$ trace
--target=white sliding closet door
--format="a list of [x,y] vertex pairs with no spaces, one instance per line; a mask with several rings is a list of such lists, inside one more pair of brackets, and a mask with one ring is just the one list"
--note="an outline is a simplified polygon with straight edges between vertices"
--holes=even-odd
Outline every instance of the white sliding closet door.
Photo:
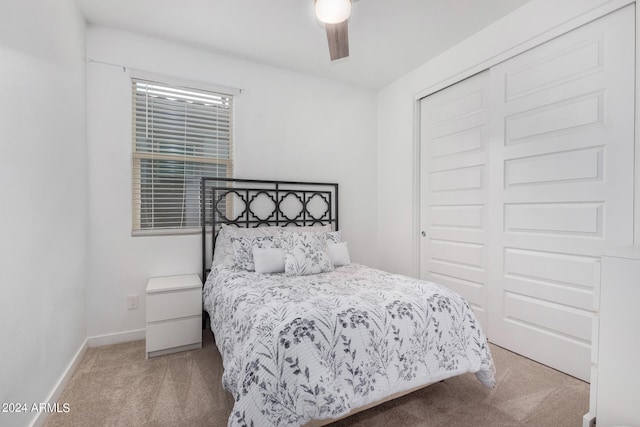
[[488,94],[489,72],[483,72],[422,100],[421,109],[421,160],[422,164],[421,191],[421,224],[425,236],[421,240],[421,278],[444,284],[464,296],[471,305],[483,328],[487,327],[486,301],[487,223],[486,203],[487,199],[488,119]]
[[634,7],[629,6],[494,66],[489,70],[437,92],[421,101],[421,277],[447,286],[459,292],[471,303],[491,342],[587,381],[590,377],[591,332],[596,316],[600,278],[599,258],[605,247],[632,244],[633,236],[634,132]]
[[590,376],[591,331],[600,280],[599,257],[606,246],[632,244],[633,232],[634,113],[634,7],[627,7],[491,68],[491,189],[490,226],[492,230],[489,261],[489,337],[492,342],[587,381]]

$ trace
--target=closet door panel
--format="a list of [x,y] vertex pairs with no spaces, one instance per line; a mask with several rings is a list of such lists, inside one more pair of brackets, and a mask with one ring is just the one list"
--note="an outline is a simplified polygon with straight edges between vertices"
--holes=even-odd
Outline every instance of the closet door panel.
[[484,72],[445,89],[421,101],[421,230],[425,233],[421,240],[421,277],[444,285],[458,292],[468,300],[483,327],[487,328],[486,300],[487,230],[488,164],[487,114],[489,74]]
[[491,68],[490,135],[491,193],[489,226],[492,230],[489,261],[489,338],[493,342],[579,378],[589,381],[593,308],[599,284],[599,257],[607,246],[632,244],[633,230],[634,117],[634,7],[627,7]]

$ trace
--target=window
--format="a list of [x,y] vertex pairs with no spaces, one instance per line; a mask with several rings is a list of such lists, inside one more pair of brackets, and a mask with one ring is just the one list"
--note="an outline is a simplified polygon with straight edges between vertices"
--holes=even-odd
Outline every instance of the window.
[[140,234],[151,232],[175,233],[200,230],[200,180],[201,176],[231,177],[233,168],[232,149],[232,130],[233,96],[225,94],[132,78],[133,116],[133,232]]

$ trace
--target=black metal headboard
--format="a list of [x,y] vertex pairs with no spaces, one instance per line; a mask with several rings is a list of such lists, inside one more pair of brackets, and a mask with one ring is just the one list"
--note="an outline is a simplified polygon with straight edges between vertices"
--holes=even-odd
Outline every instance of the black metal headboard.
[[[264,226],[295,226],[332,225],[334,230],[339,230],[338,213],[338,183],[328,183],[262,180],[208,177],[202,177],[201,184],[202,262],[202,278],[205,282],[208,272],[206,259],[212,259],[215,247],[215,240],[222,224],[232,225],[243,228],[250,228]],[[206,237],[208,229],[212,230],[210,240]],[[208,239],[210,243],[210,253],[207,247]]]

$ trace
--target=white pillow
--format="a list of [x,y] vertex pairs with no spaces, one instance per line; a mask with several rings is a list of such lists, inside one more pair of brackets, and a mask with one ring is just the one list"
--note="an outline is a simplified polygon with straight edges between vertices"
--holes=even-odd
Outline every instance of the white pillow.
[[280,248],[261,248],[254,246],[253,249],[253,255],[255,270],[256,273],[262,274],[281,273],[285,271],[284,251]]
[[285,272],[285,276],[299,276],[315,274],[333,271],[334,269],[327,250],[327,243],[325,233],[305,232],[301,233],[289,232],[282,232],[282,247],[284,252]]
[[328,243],[328,251],[329,257],[334,267],[349,265],[351,262],[347,246],[347,242],[341,242],[339,243]]

